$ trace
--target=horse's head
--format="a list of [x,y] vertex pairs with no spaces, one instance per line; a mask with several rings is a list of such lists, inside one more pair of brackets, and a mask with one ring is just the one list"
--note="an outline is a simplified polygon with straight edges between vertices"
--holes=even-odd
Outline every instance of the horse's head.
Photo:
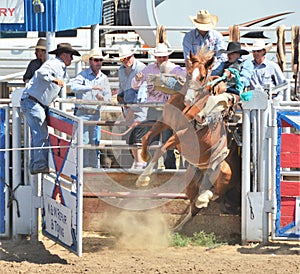
[[209,77],[209,70],[213,67],[215,52],[207,49],[206,46],[199,50],[195,56],[191,51],[186,63],[187,73],[187,79],[188,89],[186,93],[185,100],[185,105],[193,105],[196,96],[199,91],[203,91],[208,81]]
[[215,52],[211,50],[208,50],[206,46],[199,50],[195,56],[191,51],[187,63],[187,72],[189,79],[189,88],[196,90],[198,90],[204,87],[208,80],[209,72],[213,65],[214,61]]

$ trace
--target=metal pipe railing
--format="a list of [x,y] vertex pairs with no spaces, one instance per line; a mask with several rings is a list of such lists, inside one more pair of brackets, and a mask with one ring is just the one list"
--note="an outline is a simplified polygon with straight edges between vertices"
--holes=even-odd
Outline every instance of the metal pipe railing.
[[[156,30],[157,26],[116,26],[100,25],[100,29],[105,30],[110,30],[114,31],[119,30],[127,30],[131,31],[142,30]],[[276,33],[277,27],[239,27],[239,29],[242,33],[243,31],[247,32],[252,31],[250,32],[257,31],[275,31]],[[166,31],[189,31],[195,27],[192,26],[165,26]],[[223,31],[229,31],[229,27],[221,26],[220,27],[216,27],[215,29],[222,32]],[[285,27],[285,31],[291,31],[293,27]]]

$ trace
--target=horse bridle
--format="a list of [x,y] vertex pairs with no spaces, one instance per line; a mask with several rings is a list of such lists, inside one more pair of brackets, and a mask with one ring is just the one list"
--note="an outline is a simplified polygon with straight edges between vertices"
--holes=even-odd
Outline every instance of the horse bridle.
[[[204,84],[204,85],[199,81],[202,79],[198,80],[193,80],[192,78],[192,74],[188,73],[187,75],[187,79],[186,81],[188,82],[187,91],[185,97],[190,103],[190,106],[194,105],[195,101],[195,100],[201,92],[203,92],[205,88],[208,85]],[[210,73],[207,73],[206,76],[205,83],[207,83],[210,75]],[[197,61],[194,63],[199,63],[204,65],[205,66],[202,62]]]
[[[197,81],[198,80],[193,80],[192,77],[192,72],[190,76],[189,73],[187,77],[191,78],[189,80],[188,78],[186,79],[193,83],[194,83],[196,87],[194,88],[190,88],[193,89],[197,92],[199,93],[199,91],[204,89],[207,85],[210,74],[211,73],[207,73],[206,76],[205,83],[207,84],[202,85],[201,82],[202,82],[201,79]],[[203,65],[205,68],[205,64],[203,62],[197,61],[194,63],[199,63]],[[190,84],[190,82],[188,86],[189,88]],[[198,89],[197,87],[198,85]]]

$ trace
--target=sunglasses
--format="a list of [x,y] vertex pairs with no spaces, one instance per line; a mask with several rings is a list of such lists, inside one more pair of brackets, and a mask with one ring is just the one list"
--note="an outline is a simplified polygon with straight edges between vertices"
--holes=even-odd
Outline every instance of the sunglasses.
[[103,60],[104,59],[100,59],[94,58],[93,61],[96,62],[102,62]]
[[132,55],[130,56],[129,56],[125,58],[121,58],[120,60],[122,63],[126,61],[129,61],[131,59]]
[[264,50],[252,50],[252,52],[262,52]]

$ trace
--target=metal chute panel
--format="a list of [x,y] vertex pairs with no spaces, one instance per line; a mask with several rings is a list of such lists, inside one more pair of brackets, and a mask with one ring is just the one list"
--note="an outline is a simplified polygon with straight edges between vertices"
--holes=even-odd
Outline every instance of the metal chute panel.
[[[276,197],[277,201],[276,224],[276,230],[275,232],[277,237],[293,238],[300,239],[300,178],[299,174],[300,168],[300,112],[282,112],[278,112],[277,120],[278,132],[278,140],[276,164]],[[285,131],[284,128],[289,128],[289,131]]]
[[10,163],[9,151],[4,149],[9,148],[9,106],[1,106],[0,109],[0,150],[1,148],[0,155],[0,236],[7,237],[9,236],[10,224],[10,208],[7,206],[9,202],[9,192],[10,188],[9,177],[9,161]]

